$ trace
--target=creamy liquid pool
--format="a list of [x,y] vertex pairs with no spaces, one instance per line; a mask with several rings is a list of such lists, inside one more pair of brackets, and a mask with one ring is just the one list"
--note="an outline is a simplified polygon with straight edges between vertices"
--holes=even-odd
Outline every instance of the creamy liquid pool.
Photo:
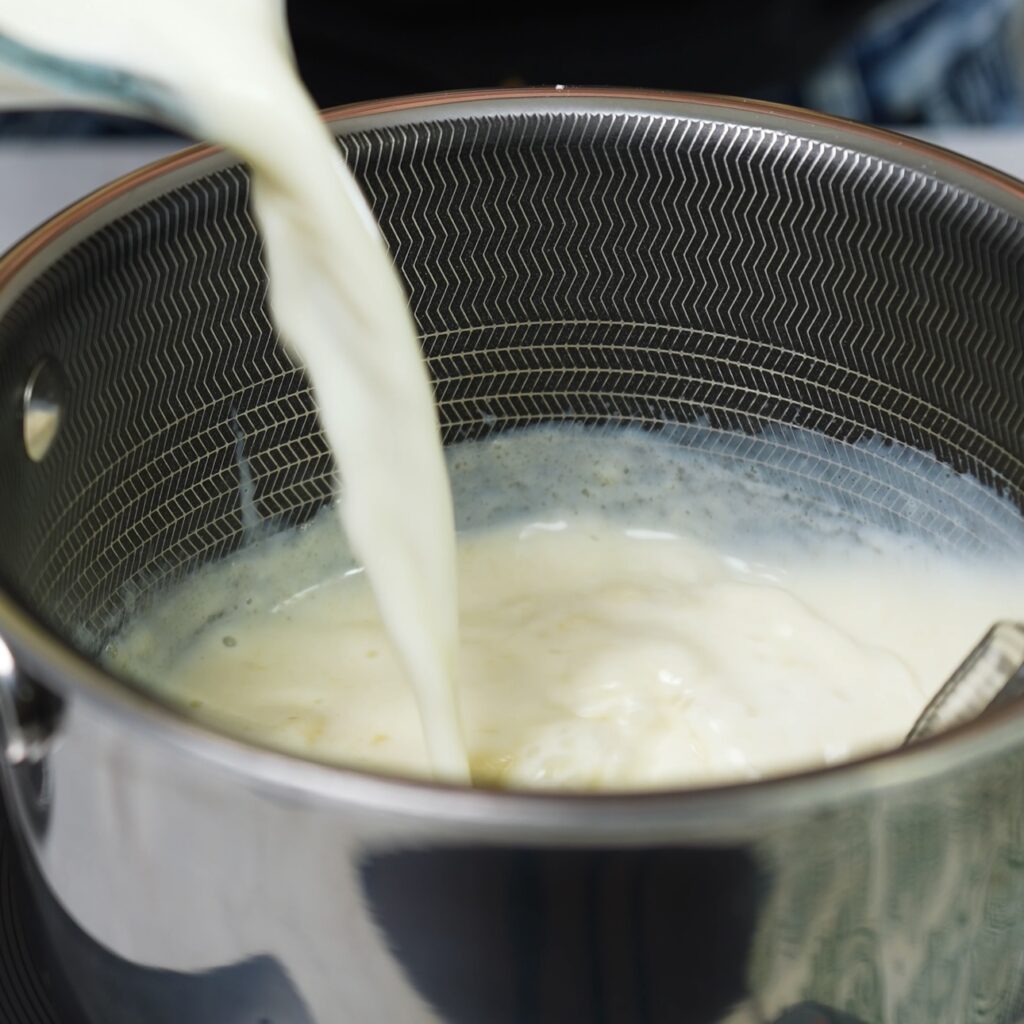
[[[978,486],[907,450],[854,449],[845,472],[863,496],[842,487],[843,448],[794,432],[778,448],[775,467],[736,459],[737,441],[694,452],[629,431],[591,433],[563,428],[534,431],[461,447],[450,456],[461,530],[458,559],[462,638],[459,685],[465,735],[474,781],[511,787],[631,789],[754,779],[790,769],[832,763],[901,742],[926,701],[996,619],[1024,616],[1020,579],[1024,534],[1015,512]],[[331,520],[322,517],[304,530],[265,542],[179,586],[123,634],[108,653],[115,668],[143,679],[196,714],[260,742],[329,761],[415,775],[431,770],[416,708],[359,570],[339,557]],[[826,456],[837,471],[829,488],[803,476],[799,459]]]
[[413,683],[436,774],[457,782],[468,777],[452,684],[458,640],[452,512],[431,389],[404,293],[369,210],[295,71],[282,0],[0,0],[0,30],[22,43],[69,58],[128,72],[170,93],[178,126],[229,148],[247,161],[251,169],[253,209],[266,247],[272,315],[285,341],[305,366],[314,389],[320,419],[344,479],[339,506],[348,539],[364,565],[406,677]]

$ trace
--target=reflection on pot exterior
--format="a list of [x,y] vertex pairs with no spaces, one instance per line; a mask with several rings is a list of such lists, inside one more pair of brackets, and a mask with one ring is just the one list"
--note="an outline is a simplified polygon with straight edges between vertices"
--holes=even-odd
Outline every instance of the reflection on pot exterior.
[[1020,784],[1024,758],[1017,753],[906,788],[886,791],[847,807],[827,808],[801,822],[791,822],[757,844],[759,862],[770,881],[761,909],[747,974],[763,1008],[786,1006],[795,995],[847,1010],[866,1021],[1017,1021],[1024,1010],[1024,975],[1019,954],[1024,944],[1024,806]]
[[[587,1020],[728,1023],[800,1020],[815,1005],[840,1020],[952,1024],[1016,1021],[1021,1004],[1020,950],[1024,944],[1024,793],[1019,785],[1024,757],[995,757],[922,783],[880,791],[848,806],[815,805],[746,827],[742,842],[686,841],[684,825],[639,845],[642,835],[590,847],[524,841],[429,820],[300,799],[240,780],[119,731],[72,703],[62,740],[47,758],[53,785],[50,826],[32,845],[43,922],[74,988],[88,997],[95,1024],[135,1024],[157,994],[196,1000],[187,1018],[195,1024],[226,1024],[218,998],[244,981],[246,1012],[279,1024],[390,1021],[490,1022]],[[7,790],[29,835],[29,787],[12,788]]]
[[768,1021],[807,1001],[870,1021],[1016,1021],[1024,993],[1020,951],[1024,946],[1024,868],[1020,785],[1022,762],[987,765],[982,798],[951,778],[932,786],[929,801],[916,792],[898,792],[787,823],[745,849],[667,847],[619,850],[454,849],[396,853],[372,858],[362,868],[372,910],[418,990],[452,1022],[579,1019],[724,1021],[743,1004],[758,1011],[750,1020]]
[[756,921],[760,882],[754,859],[745,851],[725,848],[545,849],[454,846],[384,853],[368,857],[360,868],[369,907],[389,947],[395,950],[410,981],[443,1020],[458,1024],[509,1024],[520,1021],[718,1021],[748,996],[746,969]]

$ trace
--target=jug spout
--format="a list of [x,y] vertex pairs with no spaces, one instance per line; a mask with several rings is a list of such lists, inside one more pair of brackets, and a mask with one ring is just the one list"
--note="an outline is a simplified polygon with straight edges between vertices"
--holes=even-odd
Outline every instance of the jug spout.
[[158,82],[92,63],[55,56],[24,44],[0,32],[0,109],[29,109],[46,107],[79,108],[144,118],[170,124],[181,124],[172,93]]
[[59,106],[63,107],[84,105],[79,99],[60,92],[32,78],[19,73],[17,69],[6,65],[0,65],[0,109],[17,110]]

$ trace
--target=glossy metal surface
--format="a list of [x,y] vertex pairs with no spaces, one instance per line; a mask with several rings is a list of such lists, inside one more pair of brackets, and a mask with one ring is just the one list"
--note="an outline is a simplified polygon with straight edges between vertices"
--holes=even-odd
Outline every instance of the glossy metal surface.
[[1011,622],[997,622],[970,652],[923,710],[907,735],[905,742],[912,743],[941,733],[958,724],[971,721],[990,711],[1019,699],[1024,693],[1024,625]]
[[[0,556],[0,622],[23,684],[42,684],[61,699],[46,757],[5,768],[4,784],[32,870],[41,919],[92,1022],[243,1023],[602,1021],[773,1022],[804,1003],[872,1022],[1015,1022],[1022,1014],[1024,915],[1024,735],[1018,708],[886,757],[815,774],[727,789],[633,797],[528,796],[452,790],[343,771],[255,749],[200,726],[96,668],[89,655],[148,590],[240,544],[233,424],[244,430],[262,516],[300,522],[330,498],[330,468],[301,377],[278,350],[265,315],[258,245],[245,209],[246,177],[222,155],[195,151],[106,190],[48,226],[0,263],[0,385],[16,396],[41,354],[56,360],[68,382],[66,416],[47,458],[33,464],[22,448],[17,401],[0,444],[0,528],[12,542]],[[1019,498],[1024,494],[1021,346],[1024,197],[1019,184],[936,150],[808,114],[712,98],[554,91],[419,98],[341,111],[333,121],[407,281],[450,441],[538,419],[622,420],[652,427],[704,418],[753,443],[769,423],[810,425],[844,445],[869,432],[915,444]],[[853,471],[836,483],[852,501],[874,501],[899,518],[899,481],[869,493]]]
[[56,438],[60,425],[63,396],[63,387],[59,370],[54,363],[44,358],[33,369],[29,375],[24,389],[22,417],[24,446],[29,458],[37,462],[42,461]]

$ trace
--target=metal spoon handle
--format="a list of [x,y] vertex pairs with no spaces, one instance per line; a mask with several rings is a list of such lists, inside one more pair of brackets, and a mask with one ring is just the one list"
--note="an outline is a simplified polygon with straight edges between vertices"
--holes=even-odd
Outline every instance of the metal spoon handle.
[[905,744],[910,744],[976,718],[985,712],[1024,695],[1024,624],[1001,622],[994,625],[958,667],[925,708],[906,737]]

